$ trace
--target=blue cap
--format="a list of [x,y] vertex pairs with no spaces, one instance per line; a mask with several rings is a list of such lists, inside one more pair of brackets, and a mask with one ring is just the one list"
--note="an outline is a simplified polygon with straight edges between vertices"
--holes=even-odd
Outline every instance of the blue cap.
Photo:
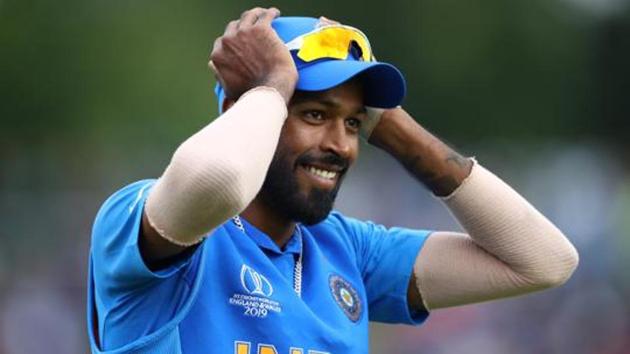
[[[400,105],[405,95],[406,87],[404,78],[400,71],[389,63],[361,61],[350,53],[345,60],[341,60],[329,58],[320,59],[310,62],[305,62],[297,57],[296,52],[292,54],[298,73],[297,90],[310,91],[319,91],[333,88],[361,74],[364,91],[364,103],[368,106],[382,108],[392,108]],[[319,19],[308,17],[279,17],[272,22],[272,26],[282,40],[286,43],[303,34],[313,31],[319,25]],[[215,89],[219,104],[219,113],[226,95],[218,82]]]

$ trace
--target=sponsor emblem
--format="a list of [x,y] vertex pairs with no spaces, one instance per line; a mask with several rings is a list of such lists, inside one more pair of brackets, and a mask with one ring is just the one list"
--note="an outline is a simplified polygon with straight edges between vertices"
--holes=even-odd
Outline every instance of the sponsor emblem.
[[240,282],[244,292],[236,291],[228,300],[229,304],[242,309],[244,315],[249,317],[264,318],[273,313],[279,313],[283,311],[280,303],[270,298],[274,291],[273,287],[268,279],[254,269],[243,263],[240,273]]
[[269,297],[273,294],[273,288],[270,282],[262,275],[252,268],[244,264],[243,263],[241,270],[240,278],[243,288],[250,294],[255,295],[259,295]]
[[357,322],[361,316],[362,312],[362,304],[357,292],[351,284],[341,277],[333,273],[329,278],[329,284],[333,297],[335,301],[351,321]]

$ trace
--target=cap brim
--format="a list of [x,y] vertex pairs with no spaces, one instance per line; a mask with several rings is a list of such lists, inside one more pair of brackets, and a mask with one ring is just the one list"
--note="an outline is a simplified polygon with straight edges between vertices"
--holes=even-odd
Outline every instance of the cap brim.
[[325,60],[299,69],[299,78],[296,86],[297,90],[312,91],[318,91],[330,89],[360,75],[363,84],[365,105],[380,108],[392,108],[401,104],[406,92],[406,84],[403,76],[397,68],[387,63],[344,60]]

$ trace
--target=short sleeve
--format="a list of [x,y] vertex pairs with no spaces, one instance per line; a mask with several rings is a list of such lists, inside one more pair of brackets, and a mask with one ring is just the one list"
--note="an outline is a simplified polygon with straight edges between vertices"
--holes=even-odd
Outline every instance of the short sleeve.
[[[150,270],[143,261],[138,245],[144,203],[155,180],[144,180],[132,184],[120,190],[107,199],[97,214],[92,231],[92,241],[90,255],[92,263],[92,279],[94,286],[94,299],[99,319],[99,332],[103,349],[117,348],[145,335],[155,331],[175,317],[178,312],[189,299],[193,282],[198,273],[199,259],[202,247],[198,248],[191,256],[156,272]],[[157,307],[163,311],[154,311]]]
[[409,308],[407,297],[407,291],[415,260],[431,231],[400,228],[389,228],[369,222],[365,222],[343,216],[344,227],[349,231],[352,244],[356,252],[357,265],[361,273],[367,294],[369,313],[369,320],[374,321],[388,323],[421,324],[428,316],[428,312],[424,311],[412,313]]

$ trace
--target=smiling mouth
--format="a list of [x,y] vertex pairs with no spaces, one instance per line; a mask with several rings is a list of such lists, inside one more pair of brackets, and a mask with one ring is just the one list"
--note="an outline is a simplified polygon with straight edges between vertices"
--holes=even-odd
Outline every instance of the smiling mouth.
[[310,165],[307,165],[303,166],[305,170],[311,174],[323,179],[330,180],[335,180],[339,172],[335,171],[328,170],[320,168]]
[[330,189],[335,188],[339,181],[345,170],[335,166],[328,166],[324,167],[321,165],[313,165],[306,163],[308,164],[300,164],[300,168],[304,173],[305,177],[310,181],[309,183],[324,189]]

